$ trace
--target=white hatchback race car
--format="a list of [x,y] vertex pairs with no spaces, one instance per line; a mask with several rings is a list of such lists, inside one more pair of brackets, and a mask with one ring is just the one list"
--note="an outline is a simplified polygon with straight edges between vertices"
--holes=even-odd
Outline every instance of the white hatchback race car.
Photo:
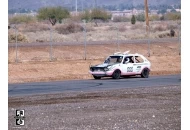
[[127,51],[123,53],[119,52],[115,53],[114,54],[109,56],[104,62],[104,63],[98,65],[92,66],[90,66],[90,70],[89,73],[92,74],[95,79],[100,79],[103,77],[111,77],[115,79],[119,79],[120,77],[129,76],[141,75],[141,77],[146,78],[150,77],[149,76],[149,75],[151,64],[143,55],[137,53],[135,54],[129,54],[129,51]]

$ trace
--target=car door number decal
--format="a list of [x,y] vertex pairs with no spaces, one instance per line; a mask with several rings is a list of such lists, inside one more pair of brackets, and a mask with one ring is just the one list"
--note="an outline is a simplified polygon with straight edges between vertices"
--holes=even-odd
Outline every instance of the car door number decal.
[[127,72],[133,72],[133,67],[127,67]]

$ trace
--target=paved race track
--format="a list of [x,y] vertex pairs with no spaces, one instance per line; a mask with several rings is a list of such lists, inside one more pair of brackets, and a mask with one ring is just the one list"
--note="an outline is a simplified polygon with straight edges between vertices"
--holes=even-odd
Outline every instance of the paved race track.
[[125,88],[144,87],[149,87],[164,86],[181,85],[181,75],[169,75],[165,76],[152,76],[148,78],[133,77],[129,78],[125,78],[117,80],[112,79],[110,78],[106,78],[99,80],[92,80],[94,79],[86,80],[73,80],[67,81],[47,82],[40,82],[32,83],[14,84],[9,84],[8,87],[8,95],[10,96],[14,96],[42,94],[59,93],[64,92],[83,91],[92,91],[105,90],[112,89]]

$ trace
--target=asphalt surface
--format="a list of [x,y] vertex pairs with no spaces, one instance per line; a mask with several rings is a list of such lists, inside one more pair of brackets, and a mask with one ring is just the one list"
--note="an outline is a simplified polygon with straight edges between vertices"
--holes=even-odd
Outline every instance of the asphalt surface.
[[71,80],[67,81],[47,82],[41,82],[31,83],[13,84],[9,84],[8,87],[8,96],[19,96],[28,95],[45,94],[49,94],[65,92],[87,91],[109,90],[113,89],[128,88],[149,87],[166,86],[177,85],[181,85],[181,75],[166,75],[164,76],[152,76],[148,78],[133,77],[129,78],[125,78],[117,80],[114,80],[110,78],[106,78],[99,80],[92,80],[94,79],[88,80]]

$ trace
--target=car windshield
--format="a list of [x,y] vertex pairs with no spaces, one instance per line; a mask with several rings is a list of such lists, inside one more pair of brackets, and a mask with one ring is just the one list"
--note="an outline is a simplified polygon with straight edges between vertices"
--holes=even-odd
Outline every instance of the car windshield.
[[104,63],[109,63],[107,64],[116,63],[121,63],[123,58],[123,56],[111,56],[107,58]]

